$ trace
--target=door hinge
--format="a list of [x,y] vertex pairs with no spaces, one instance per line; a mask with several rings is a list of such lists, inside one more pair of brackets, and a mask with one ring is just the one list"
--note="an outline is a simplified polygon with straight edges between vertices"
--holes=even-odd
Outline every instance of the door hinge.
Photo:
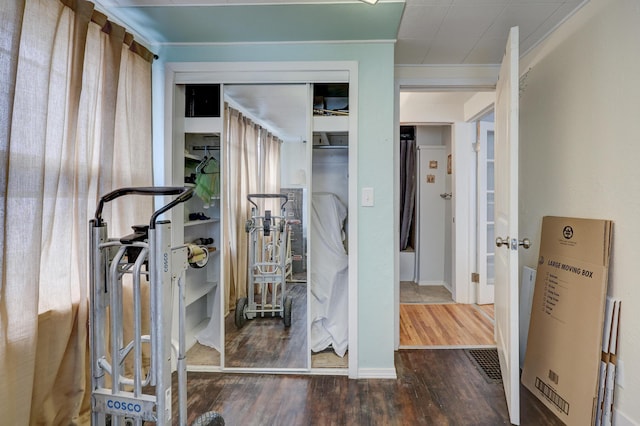
[[480,277],[479,273],[472,273],[471,275],[471,279],[472,283],[479,283],[480,281]]

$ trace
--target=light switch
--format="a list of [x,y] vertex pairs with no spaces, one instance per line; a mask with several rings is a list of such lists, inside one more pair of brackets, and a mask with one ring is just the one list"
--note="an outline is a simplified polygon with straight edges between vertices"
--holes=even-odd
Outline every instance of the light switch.
[[367,207],[374,206],[374,189],[369,187],[365,188],[362,188],[362,190],[361,205]]

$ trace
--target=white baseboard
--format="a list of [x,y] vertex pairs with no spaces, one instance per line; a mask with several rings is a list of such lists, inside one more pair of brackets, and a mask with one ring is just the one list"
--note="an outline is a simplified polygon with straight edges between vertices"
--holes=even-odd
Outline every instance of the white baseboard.
[[448,288],[448,284],[446,282],[442,281],[427,281],[423,280],[418,282],[418,285],[423,286],[443,286],[447,288]]
[[639,426],[639,423],[632,420],[623,413],[618,410],[614,408],[614,412],[613,423],[616,426]]
[[360,368],[358,371],[358,379],[397,379],[396,369],[395,368]]
[[401,251],[399,258],[399,263],[400,281],[407,281],[414,282],[415,278],[415,252]]

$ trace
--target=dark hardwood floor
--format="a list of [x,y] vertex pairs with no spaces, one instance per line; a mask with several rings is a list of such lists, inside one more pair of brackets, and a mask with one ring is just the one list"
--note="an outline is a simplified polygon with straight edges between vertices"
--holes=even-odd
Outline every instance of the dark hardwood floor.
[[[484,425],[509,424],[506,404],[501,384],[488,381],[476,368],[464,350],[401,350],[394,355],[398,378],[394,380],[373,379],[351,380],[343,376],[321,376],[207,373],[188,373],[189,423],[205,411],[217,411],[223,416],[227,425]],[[525,389],[521,387],[521,425],[562,425],[553,414]],[[178,395],[174,390],[174,400]]]
[[240,329],[235,326],[233,312],[225,319],[225,367],[256,368],[307,368],[307,343],[306,339],[307,329],[307,310],[306,283],[294,283],[287,286],[287,294],[293,297],[292,316],[291,327],[284,327],[282,317],[260,317],[250,320]]

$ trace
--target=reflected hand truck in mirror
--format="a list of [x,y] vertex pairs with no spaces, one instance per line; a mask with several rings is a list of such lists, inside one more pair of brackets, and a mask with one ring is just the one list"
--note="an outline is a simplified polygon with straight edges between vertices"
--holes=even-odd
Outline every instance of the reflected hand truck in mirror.
[[[248,235],[248,252],[247,297],[242,297],[237,300],[235,314],[235,325],[239,328],[243,327],[247,320],[268,315],[282,317],[285,328],[291,326],[292,310],[292,297],[287,294],[286,280],[288,256],[290,252],[288,248],[289,241],[285,206],[288,201],[287,195],[281,194],[249,194],[246,199],[252,204],[251,217],[245,224],[245,230]],[[280,215],[273,215],[271,210],[267,208],[268,200],[280,199]]]

